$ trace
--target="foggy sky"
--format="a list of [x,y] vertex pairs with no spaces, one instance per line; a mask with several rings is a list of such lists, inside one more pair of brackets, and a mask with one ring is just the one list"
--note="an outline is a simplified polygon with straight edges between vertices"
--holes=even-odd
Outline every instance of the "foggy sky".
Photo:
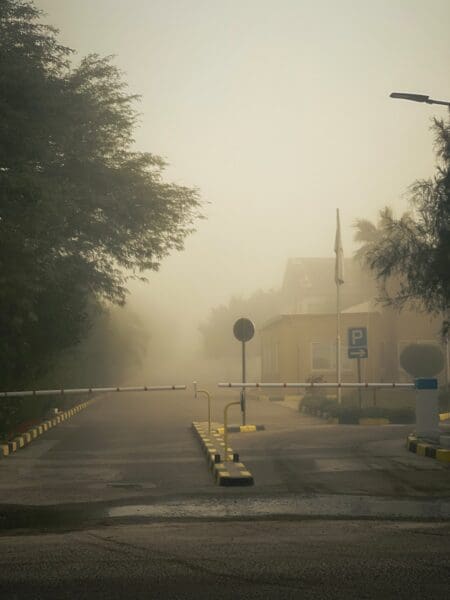
[[48,14],[47,21],[60,29],[61,41],[77,50],[81,56],[94,51],[103,55],[115,54],[132,91],[141,94],[141,125],[136,134],[137,148],[164,156],[170,163],[166,178],[201,189],[207,219],[199,224],[198,232],[187,241],[185,251],[169,257],[145,289],[141,285],[135,297],[150,311],[165,303],[179,315],[180,298],[192,300],[182,318],[195,325],[211,306],[229,301],[229,296],[280,285],[286,260],[292,256],[333,256],[336,206],[340,208],[344,254],[349,257],[354,249],[352,224],[355,218],[373,218],[386,203],[400,212],[406,208],[404,192],[415,179],[432,175],[434,164],[430,118],[445,114],[444,108],[388,99],[391,91],[426,93],[435,98],[450,100],[450,81],[448,77],[450,4],[447,0],[226,0],[39,0],[35,3]]

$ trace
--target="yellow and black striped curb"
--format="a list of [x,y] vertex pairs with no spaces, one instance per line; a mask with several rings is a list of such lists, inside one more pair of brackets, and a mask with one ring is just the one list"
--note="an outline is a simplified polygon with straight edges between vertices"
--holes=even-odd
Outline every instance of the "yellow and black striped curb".
[[[227,433],[245,433],[252,432],[261,431],[265,430],[265,425],[239,425],[235,426],[227,426]],[[223,436],[224,430],[224,426],[219,426],[215,431]]]
[[232,448],[228,447],[228,456],[233,455],[233,461],[222,462],[224,454],[224,441],[222,436],[217,432],[218,424],[211,425],[211,433],[208,433],[208,424],[200,422],[192,422],[192,428],[200,442],[202,448],[206,455],[209,466],[213,474],[215,482],[221,486],[244,486],[253,485],[254,482],[252,474],[248,471],[243,463],[239,461],[239,456],[233,452]]
[[414,435],[409,435],[407,439],[407,449],[412,452],[416,453],[418,455],[427,457],[434,458],[439,461],[445,463],[450,464],[450,449],[446,448],[443,448],[433,444],[422,442]]
[[68,410],[59,413],[52,418],[44,421],[38,425],[33,426],[28,431],[17,436],[12,440],[0,442],[0,457],[5,457],[13,453],[22,448],[47,431],[60,423],[65,421],[73,416],[91,404],[96,399],[92,399],[80,403]]

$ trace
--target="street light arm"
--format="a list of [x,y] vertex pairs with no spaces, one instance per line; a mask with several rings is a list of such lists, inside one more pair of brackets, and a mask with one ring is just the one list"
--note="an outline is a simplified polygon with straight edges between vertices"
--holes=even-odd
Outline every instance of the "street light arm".
[[446,106],[450,106],[450,102],[447,101],[435,100],[426,95],[398,92],[392,92],[390,95],[391,98],[399,99],[408,100],[416,102],[431,104],[437,104]]

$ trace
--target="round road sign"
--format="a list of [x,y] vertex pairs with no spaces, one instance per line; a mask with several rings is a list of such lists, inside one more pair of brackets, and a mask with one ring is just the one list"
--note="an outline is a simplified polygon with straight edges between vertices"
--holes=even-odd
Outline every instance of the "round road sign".
[[233,327],[233,331],[234,335],[238,340],[242,342],[246,342],[252,339],[254,335],[255,330],[252,321],[246,318],[239,318],[235,323]]

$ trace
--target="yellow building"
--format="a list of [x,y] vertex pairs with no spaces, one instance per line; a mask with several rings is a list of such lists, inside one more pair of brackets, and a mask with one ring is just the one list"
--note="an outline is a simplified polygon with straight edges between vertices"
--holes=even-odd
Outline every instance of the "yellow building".
[[[336,290],[333,280],[333,259],[295,259],[288,262],[283,288],[288,290],[288,307],[298,311],[280,315],[270,320],[260,329],[261,341],[261,381],[266,382],[303,382],[313,377],[323,377],[324,381],[333,382],[337,381],[336,366],[336,314],[330,310],[336,297]],[[349,359],[347,355],[348,328],[367,328],[368,346],[368,359],[361,359],[361,381],[381,382],[408,381],[411,379],[400,366],[400,355],[404,347],[414,342],[441,343],[439,336],[441,321],[421,313],[406,311],[399,311],[377,305],[372,301],[362,301],[363,296],[373,296],[374,284],[364,285],[367,275],[359,273],[353,263],[354,282],[347,294],[347,305],[341,313],[341,331],[342,381],[354,382],[358,380],[356,359]],[[314,286],[308,273],[308,266],[314,267],[316,280],[318,264],[327,278],[323,284]],[[321,306],[326,306],[328,311],[319,312]],[[350,299],[359,303],[349,306]],[[342,290],[345,299],[344,290],[347,284],[343,283]],[[296,286],[288,279],[295,280]]]

